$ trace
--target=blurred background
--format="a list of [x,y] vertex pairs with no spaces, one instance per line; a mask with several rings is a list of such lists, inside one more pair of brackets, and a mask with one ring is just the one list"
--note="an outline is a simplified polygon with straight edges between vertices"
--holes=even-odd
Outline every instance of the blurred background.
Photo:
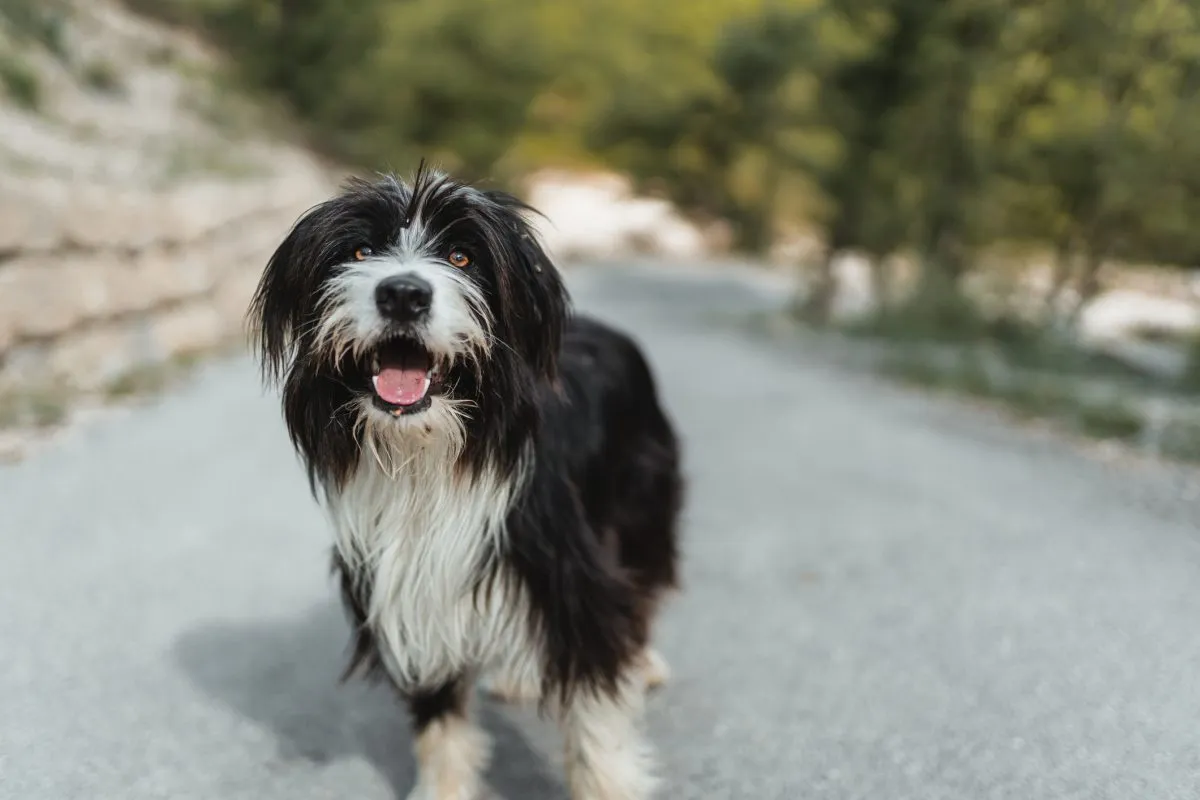
[[61,381],[90,396],[134,394],[231,340],[261,262],[293,218],[351,171],[409,170],[423,157],[465,177],[513,188],[547,212],[547,242],[567,262],[635,254],[671,262],[734,259],[773,269],[792,280],[791,314],[770,325],[831,326],[887,348],[877,356],[886,369],[906,379],[1000,399],[1021,411],[1181,455],[1199,454],[1200,437],[1177,418],[1200,382],[1196,267],[1200,265],[1200,11],[1188,0],[1015,2],[996,0],[725,0],[686,2],[517,0],[3,0],[0,9],[0,427],[51,426],[67,414]]
[[[264,263],[295,219],[352,173],[412,172],[420,159],[520,194],[547,215],[541,228],[580,305],[633,332],[646,348],[683,439],[690,492],[684,518],[685,588],[655,633],[676,679],[650,702],[649,722],[669,786],[663,800],[1195,798],[1200,756],[1194,741],[1200,710],[1200,548],[1200,358],[1200,4],[1184,0],[0,0],[0,462],[0,557],[0,800],[405,798],[414,779],[407,723],[384,688],[338,683],[348,631],[327,575],[329,535],[279,420],[279,405],[244,354],[243,313]],[[489,781],[509,800],[562,799],[560,742],[550,723],[483,703],[481,714],[498,747]]]

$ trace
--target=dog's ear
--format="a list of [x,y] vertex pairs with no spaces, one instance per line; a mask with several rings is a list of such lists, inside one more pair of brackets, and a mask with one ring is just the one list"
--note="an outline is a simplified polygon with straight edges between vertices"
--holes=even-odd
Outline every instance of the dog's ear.
[[505,231],[505,264],[498,277],[504,311],[500,322],[505,340],[522,355],[531,368],[538,374],[552,380],[557,376],[557,367],[562,338],[570,306],[569,295],[557,269],[545,251],[527,215],[537,212],[512,194],[493,190],[485,193],[498,211],[501,224]]
[[319,289],[322,263],[327,258],[329,248],[325,233],[330,227],[326,224],[334,209],[331,201],[312,208],[299,219],[270,258],[260,278],[247,313],[247,321],[252,341],[257,350],[264,373],[268,380],[278,381],[290,367],[304,323],[316,310],[311,307]]

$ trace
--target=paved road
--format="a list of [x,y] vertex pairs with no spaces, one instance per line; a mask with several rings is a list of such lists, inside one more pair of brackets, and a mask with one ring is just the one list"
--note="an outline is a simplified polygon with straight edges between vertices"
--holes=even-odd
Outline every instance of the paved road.
[[[1107,464],[1049,436],[1017,431],[987,416],[841,370],[806,346],[761,343],[714,324],[714,313],[764,308],[771,300],[736,279],[655,277],[629,272],[575,275],[580,304],[633,327],[648,347],[688,444],[687,592],[671,607],[660,641],[676,672],[675,682],[652,702],[650,721],[670,785],[663,800],[862,798],[872,800],[1129,798],[1147,800],[1200,797],[1200,506],[1189,474],[1151,466]],[[327,535],[282,433],[273,399],[263,397],[248,363],[214,364],[193,384],[147,409],[103,418],[21,465],[0,468],[0,796],[5,800],[325,800],[383,800],[408,790],[412,768],[403,718],[382,690],[335,684],[346,634],[324,573]],[[511,800],[562,799],[555,732],[530,714],[486,707],[484,718],[500,741],[491,781]]]

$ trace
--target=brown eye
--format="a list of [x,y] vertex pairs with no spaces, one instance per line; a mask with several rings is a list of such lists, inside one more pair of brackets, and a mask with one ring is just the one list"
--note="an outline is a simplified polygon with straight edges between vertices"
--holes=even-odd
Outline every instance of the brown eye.
[[464,268],[470,265],[472,260],[469,254],[464,250],[456,248],[451,251],[447,258],[448,263],[457,268]]
[[361,247],[355,250],[354,256],[357,261],[363,261],[372,255],[372,250],[368,247]]

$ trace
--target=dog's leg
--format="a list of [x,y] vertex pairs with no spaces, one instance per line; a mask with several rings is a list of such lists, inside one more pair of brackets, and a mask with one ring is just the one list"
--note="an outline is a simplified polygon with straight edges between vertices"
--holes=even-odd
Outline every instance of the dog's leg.
[[644,696],[644,677],[631,674],[623,682],[620,691],[615,695],[597,691],[581,690],[572,700],[565,713],[566,771],[572,800],[647,800],[652,796],[657,782],[653,775],[651,751],[639,728]]
[[407,800],[479,800],[483,793],[483,775],[490,753],[490,745],[486,733],[470,720],[468,713],[468,689],[470,682],[463,678],[434,691],[423,692],[410,698],[409,704],[413,719],[417,768],[417,783]]

